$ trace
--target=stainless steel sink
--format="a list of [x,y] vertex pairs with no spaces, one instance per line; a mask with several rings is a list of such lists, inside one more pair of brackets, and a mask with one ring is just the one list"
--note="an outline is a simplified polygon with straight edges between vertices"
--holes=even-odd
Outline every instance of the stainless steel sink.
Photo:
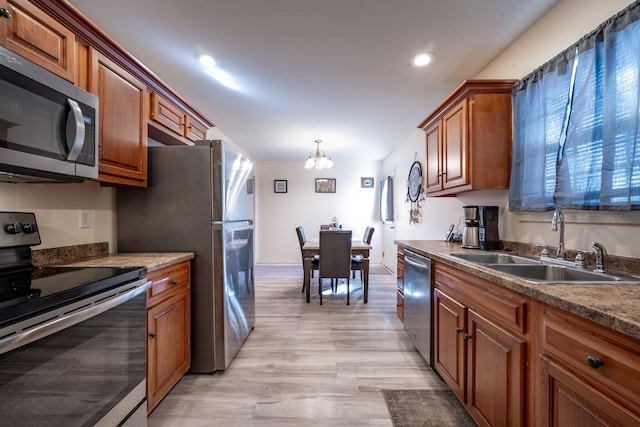
[[605,282],[628,283],[640,283],[640,279],[632,277],[613,274],[591,272],[574,268],[557,265],[543,264],[489,264],[485,267],[526,280],[538,282],[545,282],[556,283],[560,282],[571,283],[601,283]]
[[501,253],[451,253],[451,255],[464,260],[476,263],[485,264],[539,264],[540,261],[516,255]]

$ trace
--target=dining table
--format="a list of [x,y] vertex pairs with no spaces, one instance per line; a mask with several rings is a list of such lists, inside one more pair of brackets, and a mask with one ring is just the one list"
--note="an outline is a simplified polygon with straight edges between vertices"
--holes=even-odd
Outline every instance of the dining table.
[[[319,239],[309,239],[304,244],[302,248],[303,256],[304,284],[306,295],[306,302],[310,304],[310,293],[312,260],[314,256],[319,256],[320,252],[320,248]],[[369,254],[371,249],[371,245],[361,240],[352,240],[352,247],[351,252],[352,256],[362,256],[362,275],[364,295],[364,303],[367,303],[368,295],[369,265]]]

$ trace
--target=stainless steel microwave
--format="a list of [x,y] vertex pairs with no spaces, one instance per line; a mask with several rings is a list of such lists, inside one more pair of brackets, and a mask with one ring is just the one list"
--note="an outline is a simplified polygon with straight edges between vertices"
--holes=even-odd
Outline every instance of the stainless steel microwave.
[[39,66],[0,46],[0,182],[80,182],[87,178],[98,179],[98,98]]

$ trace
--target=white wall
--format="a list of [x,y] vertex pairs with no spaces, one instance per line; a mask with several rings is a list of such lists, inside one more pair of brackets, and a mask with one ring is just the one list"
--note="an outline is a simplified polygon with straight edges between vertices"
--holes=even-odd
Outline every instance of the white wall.
[[[605,2],[598,0],[562,0],[491,63],[479,74],[468,78],[522,78],[591,31],[607,19],[630,4],[629,0],[612,0]],[[460,216],[460,208],[464,205],[501,205],[499,226],[501,239],[533,243],[542,243],[557,246],[558,233],[549,230],[552,213],[518,214],[508,212],[508,191],[481,191],[464,193],[454,198],[429,198],[423,205],[423,223],[418,225],[408,225],[408,208],[401,199],[396,201],[396,239],[426,239],[441,238],[448,225],[457,222]],[[565,242],[568,249],[588,249],[591,241],[598,241],[604,244],[609,253],[621,256],[640,257],[640,245],[634,242],[640,241],[640,212],[606,212],[565,211]],[[423,165],[425,160],[424,133],[420,130],[414,130],[383,162],[382,170],[396,169],[396,176],[405,178],[395,180],[395,194],[406,194],[406,177],[415,152]]]
[[[40,249],[108,241],[110,251],[114,251],[116,239],[115,232],[115,189],[100,187],[97,182],[88,181],[81,184],[10,184],[0,183],[0,211],[35,212],[41,236],[42,244],[32,249]],[[92,224],[91,228],[80,229],[80,210],[88,210],[91,216]]]
[[[379,181],[381,177],[380,162],[345,163],[337,161],[334,168],[322,170],[305,170],[302,159],[298,162],[259,162],[257,166],[256,187],[256,226],[257,230],[256,255],[256,263],[275,264],[301,264],[300,250],[295,230],[296,226],[302,225],[308,238],[318,238],[320,225],[329,223],[334,215],[346,230],[352,230],[355,237],[361,238],[366,226],[372,226],[377,230],[373,234],[371,259],[372,263],[381,263],[381,231],[379,219]],[[315,178],[336,178],[336,193],[315,193]],[[274,193],[274,179],[287,180],[288,193]],[[374,177],[375,184],[374,188],[361,188],[361,177]]]

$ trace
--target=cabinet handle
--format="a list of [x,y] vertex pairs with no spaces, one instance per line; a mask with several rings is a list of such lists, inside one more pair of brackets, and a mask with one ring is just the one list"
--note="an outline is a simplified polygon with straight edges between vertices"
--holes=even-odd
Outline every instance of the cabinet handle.
[[604,365],[604,362],[599,358],[598,357],[590,355],[586,357],[586,360],[589,366],[595,369],[599,368],[599,367]]
[[176,279],[175,279],[171,281],[170,284],[171,286],[175,286],[180,282]]
[[461,333],[463,330],[462,328],[458,327],[456,327],[455,330],[457,334]]
[[472,339],[472,335],[470,335],[466,333],[464,335],[464,339],[467,340],[467,341]]
[[153,339],[157,337],[157,332],[153,331],[155,332],[150,333],[149,336],[152,340]]
[[0,17],[6,18],[7,19],[11,18],[11,14],[8,9],[4,8],[0,8]]

